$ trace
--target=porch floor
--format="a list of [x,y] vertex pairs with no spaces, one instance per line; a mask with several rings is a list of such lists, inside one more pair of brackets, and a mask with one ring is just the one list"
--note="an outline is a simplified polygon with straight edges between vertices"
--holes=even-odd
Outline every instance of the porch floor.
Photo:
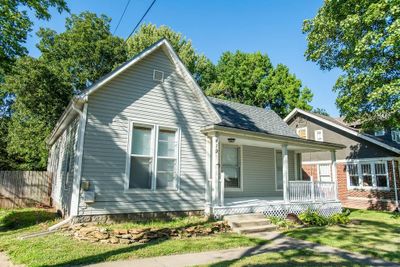
[[282,197],[241,197],[239,198],[225,198],[224,201],[224,207],[231,207],[229,208],[238,207],[263,206],[276,204],[280,204],[284,203],[284,201]]

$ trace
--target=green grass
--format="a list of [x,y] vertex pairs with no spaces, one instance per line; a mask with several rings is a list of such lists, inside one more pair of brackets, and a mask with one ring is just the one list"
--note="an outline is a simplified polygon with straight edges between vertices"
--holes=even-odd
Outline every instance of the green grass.
[[338,225],[334,226],[304,228],[291,230],[285,232],[288,236],[338,248],[380,258],[385,260],[400,263],[400,217],[388,212],[384,212],[361,210],[355,210],[350,215],[350,219],[355,220],[359,220],[360,225],[351,224],[342,226]]
[[[59,221],[52,212],[34,209],[23,209],[11,211],[0,210],[0,251],[6,252],[14,263],[30,266],[72,266],[80,264],[95,263],[99,262],[132,258],[152,257],[155,256],[188,253],[231,248],[236,247],[242,247],[259,245],[266,242],[259,239],[242,236],[230,233],[224,233],[212,236],[180,239],[173,239],[151,242],[146,244],[116,245],[102,244],[76,240],[58,233],[46,236],[23,240],[19,240],[18,237],[25,234],[45,229],[50,225]],[[170,222],[156,222],[133,224],[119,224],[111,225],[110,228],[118,229],[140,227],[152,227],[156,228],[171,227],[180,227],[198,224],[207,224],[208,222],[201,218],[190,217],[192,218],[177,219]]]
[[289,267],[296,266],[350,266],[355,267],[360,265],[351,262],[351,261],[338,257],[326,254],[316,253],[308,249],[302,249],[300,250],[287,250],[280,252],[270,252],[253,256],[244,257],[238,260],[226,261],[210,264],[204,266],[211,267],[223,267],[227,266],[232,267],[253,266],[251,267],[260,266],[277,266],[275,267],[285,266]]

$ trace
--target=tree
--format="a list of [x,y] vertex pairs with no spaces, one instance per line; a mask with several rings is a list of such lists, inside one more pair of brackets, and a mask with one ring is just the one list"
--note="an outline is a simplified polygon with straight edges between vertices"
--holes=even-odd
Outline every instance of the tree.
[[307,34],[308,46],[305,54],[307,59],[316,62],[323,70],[330,70],[334,68],[340,68],[344,73],[337,81],[333,89],[339,94],[336,103],[347,122],[360,120],[365,128],[373,127],[373,125],[400,126],[400,34],[400,0],[326,0],[314,18],[304,22],[303,32]]
[[316,108],[312,110],[312,112],[318,114],[326,116],[330,116],[329,114],[325,109],[321,108]]
[[27,50],[23,45],[26,41],[28,33],[32,30],[33,23],[29,17],[26,9],[29,9],[33,11],[34,15],[37,19],[46,20],[50,19],[51,16],[49,12],[49,7],[55,7],[60,13],[64,11],[69,11],[66,2],[63,0],[38,0],[34,1],[24,0],[2,0],[0,6],[0,77],[6,74],[10,69],[14,61],[19,57],[27,54]]
[[19,165],[13,167],[20,169],[45,169],[47,160],[47,147],[45,141],[70,99],[72,95],[72,89],[70,84],[64,81],[63,77],[60,77],[55,73],[54,68],[42,59],[36,59],[29,57],[24,57],[17,60],[11,74],[6,77],[5,84],[5,88],[16,96],[15,102],[12,107],[13,114],[9,123],[7,142],[8,140],[7,149],[8,154]]
[[171,44],[185,65],[192,74],[202,88],[206,87],[215,80],[215,71],[213,63],[203,55],[197,53],[193,47],[192,42],[185,37],[180,33],[174,31],[170,28],[166,26],[157,27],[156,25],[150,23],[148,24],[143,24],[138,31],[131,37],[127,41],[128,56],[131,57],[139,53],[151,45],[163,38],[166,38]]
[[79,15],[73,15],[67,19],[65,32],[58,34],[50,29],[41,29],[39,33],[41,39],[38,47],[42,53],[38,60],[28,57],[21,57],[16,63],[11,73],[7,75],[4,86],[7,91],[12,92],[15,96],[15,102],[12,107],[12,115],[9,124],[7,140],[7,151],[10,157],[16,160],[15,169],[44,169],[46,165],[48,152],[45,141],[73,95],[109,72],[115,67],[127,59],[123,40],[117,37],[111,36],[109,24],[110,20],[104,16],[99,17],[91,13],[85,12]]
[[269,107],[283,117],[287,115],[293,108],[298,107],[309,111],[312,107],[308,104],[312,99],[312,93],[307,87],[303,88],[301,81],[297,79],[295,75],[291,74],[286,66],[278,64],[276,68],[273,67],[268,56],[260,53],[245,53],[238,51],[236,53],[226,52],[221,56],[216,67],[217,76],[217,80],[205,91],[207,95],[264,108]]
[[83,89],[111,71],[127,59],[126,50],[123,39],[112,35],[110,31],[110,18],[103,15],[99,16],[93,13],[85,12],[78,15],[73,15],[66,19],[65,32],[58,34],[54,31],[49,29],[40,29],[38,35],[41,39],[37,46],[42,53],[41,58],[55,67],[59,77],[63,77],[66,81],[71,83],[75,91]]

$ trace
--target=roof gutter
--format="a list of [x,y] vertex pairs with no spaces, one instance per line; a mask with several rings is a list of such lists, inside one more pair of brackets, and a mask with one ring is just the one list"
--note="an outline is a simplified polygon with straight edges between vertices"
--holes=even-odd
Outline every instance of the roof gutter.
[[80,95],[78,96],[74,96],[56,124],[56,125],[53,130],[47,141],[46,140],[47,145],[51,146],[57,139],[58,137],[61,133],[66,125],[70,122],[72,117],[74,117],[74,113],[76,112],[77,114],[82,115],[82,112],[83,104],[87,102],[87,96],[83,95],[84,96]]
[[311,148],[333,150],[339,150],[345,148],[346,146],[340,144],[323,142],[303,139],[299,138],[273,134],[262,132],[257,132],[235,128],[218,125],[210,125],[202,128],[201,131],[203,134],[216,133],[216,132],[221,133],[231,134],[233,133],[242,136],[253,138],[257,138],[262,139],[267,141],[271,141],[279,143],[283,142],[287,144],[297,145],[301,144]]

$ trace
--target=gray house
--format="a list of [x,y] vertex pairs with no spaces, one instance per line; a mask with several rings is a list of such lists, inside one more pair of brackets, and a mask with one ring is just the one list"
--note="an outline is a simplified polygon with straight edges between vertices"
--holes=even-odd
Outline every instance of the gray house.
[[52,133],[48,143],[51,148],[48,169],[53,175],[53,202],[68,217],[113,214],[198,211],[219,216],[226,214],[256,212],[273,215],[282,215],[288,212],[299,212],[309,207],[325,214],[341,211],[341,205],[337,197],[336,182],[300,181],[301,163],[300,153],[329,151],[334,166],[335,162],[335,151],[344,147],[338,144],[302,139],[273,111],[212,98],[207,98],[176,54],[169,42],[164,39],[156,43],[97,82],[72,100]]
[[307,153],[302,153],[303,179],[318,181],[331,181],[336,180],[338,184],[338,196],[343,206],[351,208],[378,209],[393,210],[399,207],[400,179],[399,167],[400,157],[400,131],[396,129],[380,129],[376,131],[366,132],[360,130],[358,123],[347,124],[341,118],[334,118],[298,109],[294,109],[284,120],[304,139],[320,141],[339,142],[347,147],[337,152],[336,159],[336,178],[331,177],[331,159],[330,154],[325,152]]

